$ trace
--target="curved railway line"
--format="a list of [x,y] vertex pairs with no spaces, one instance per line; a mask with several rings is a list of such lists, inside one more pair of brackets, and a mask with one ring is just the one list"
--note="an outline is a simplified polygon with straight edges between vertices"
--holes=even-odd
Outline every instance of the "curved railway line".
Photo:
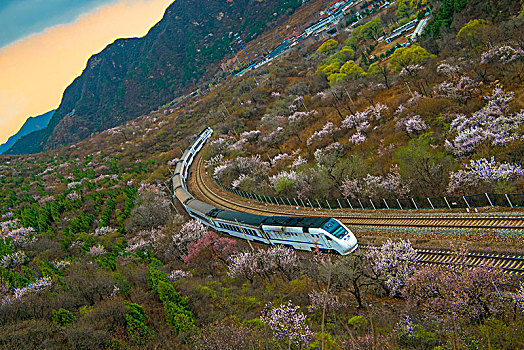
[[264,215],[323,216],[337,218],[347,225],[358,226],[370,226],[428,228],[500,229],[524,231],[524,215],[507,217],[503,216],[488,216],[480,214],[474,214],[463,216],[451,215],[447,216],[427,215],[422,216],[414,214],[402,215],[395,214],[391,215],[362,213],[357,213],[338,209],[332,210],[305,208],[300,208],[292,206],[277,206],[239,197],[222,189],[206,174],[201,157],[199,156],[195,159],[194,176],[195,182],[192,189],[196,196],[218,207],[226,209]]
[[[443,216],[432,214],[426,215],[414,214],[400,215],[396,214],[392,215],[361,213],[357,214],[346,210],[325,210],[287,206],[276,206],[242,198],[225,191],[212,180],[205,170],[201,156],[199,154],[195,160],[191,177],[190,189],[195,196],[217,207],[232,210],[264,215],[323,216],[335,217],[348,226],[427,228],[497,229],[524,231],[524,215],[516,216],[494,216],[479,214],[464,216],[453,215]],[[422,265],[443,265],[452,266],[460,263],[469,266],[486,266],[499,268],[508,274],[519,275],[524,275],[524,256],[481,253],[469,253],[464,256],[459,256],[448,250],[417,249],[416,261]],[[372,246],[360,246],[364,249],[370,249]]]

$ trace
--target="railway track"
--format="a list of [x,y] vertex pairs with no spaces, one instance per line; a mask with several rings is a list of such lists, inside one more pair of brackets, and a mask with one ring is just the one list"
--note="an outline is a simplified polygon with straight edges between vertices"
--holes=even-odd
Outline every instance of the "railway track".
[[201,157],[199,155],[195,160],[194,176],[195,182],[192,189],[195,196],[216,206],[222,208],[232,210],[264,215],[317,216],[334,217],[340,220],[345,224],[351,226],[392,227],[462,229],[500,229],[524,232],[524,215],[508,217],[504,216],[488,216],[480,214],[471,214],[462,216],[452,215],[438,216],[434,214],[422,215],[418,214],[394,215],[387,215],[375,213],[356,213],[351,211],[338,209],[332,210],[305,208],[290,206],[277,206],[239,197],[222,189],[206,174]]
[[[335,217],[348,226],[391,227],[431,228],[494,229],[501,229],[519,231],[524,231],[524,216],[502,217],[475,214],[467,216],[450,215],[446,216],[412,214],[408,215],[391,215],[347,212],[342,210],[325,210],[287,206],[273,206],[253,200],[247,200],[225,191],[214,182],[206,172],[201,156],[199,154],[195,160],[191,179],[190,188],[194,196],[219,208],[264,215],[323,216]],[[462,256],[456,254],[452,251],[446,250],[418,249],[416,259],[418,264],[433,266],[440,265],[450,266],[461,264],[472,267],[481,266],[500,268],[506,273],[514,275],[524,275],[524,256],[481,253],[468,253]],[[370,249],[370,246],[361,246],[362,249]]]
[[[524,256],[514,255],[493,254],[483,253],[467,253],[461,256],[452,251],[447,250],[416,249],[417,254],[415,258],[419,265],[433,266],[440,265],[451,266],[464,265],[470,267],[477,267],[482,266],[487,267],[498,268],[506,273],[516,275],[524,275]],[[372,249],[374,246],[360,246],[361,249]]]

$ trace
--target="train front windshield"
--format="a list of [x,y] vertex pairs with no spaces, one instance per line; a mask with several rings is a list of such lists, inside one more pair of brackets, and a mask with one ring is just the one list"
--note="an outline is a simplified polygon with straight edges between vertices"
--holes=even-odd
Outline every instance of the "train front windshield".
[[348,232],[345,228],[340,225],[335,219],[331,219],[323,225],[322,228],[323,229],[333,235],[339,239],[342,239]]

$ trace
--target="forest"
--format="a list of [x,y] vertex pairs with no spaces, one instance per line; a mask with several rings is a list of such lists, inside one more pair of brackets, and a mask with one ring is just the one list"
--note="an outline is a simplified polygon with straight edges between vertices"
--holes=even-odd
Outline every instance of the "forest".
[[[271,63],[240,77],[230,77],[179,103],[169,103],[124,124],[102,132],[76,144],[28,156],[0,156],[0,347],[19,349],[475,349],[483,348],[516,349],[524,345],[524,279],[489,266],[471,268],[460,260],[470,251],[522,251],[523,231],[491,232],[472,229],[430,233],[410,228],[399,232],[353,229],[359,240],[373,240],[376,247],[342,256],[254,244],[217,234],[187,216],[172,197],[169,179],[177,159],[205,125],[216,131],[203,152],[208,174],[228,186],[253,193],[315,199],[368,197],[391,198],[523,192],[524,111],[523,68],[523,10],[519,2],[404,0],[355,22],[349,17],[335,36],[308,41]],[[434,15],[425,33],[413,43],[377,41],[430,8]],[[415,262],[416,248],[423,243],[450,249],[458,262],[448,266],[424,266]],[[480,208],[499,215],[519,215],[521,208]]]

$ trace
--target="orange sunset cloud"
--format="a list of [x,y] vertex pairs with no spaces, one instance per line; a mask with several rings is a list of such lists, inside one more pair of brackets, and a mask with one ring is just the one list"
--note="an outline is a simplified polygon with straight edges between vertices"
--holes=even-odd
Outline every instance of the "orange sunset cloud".
[[39,115],[58,107],[63,91],[84,68],[89,57],[98,52],[117,38],[143,36],[156,23],[162,18],[165,10],[174,0],[122,0],[115,4],[103,7],[80,17],[73,23],[49,28],[42,32],[19,41],[0,49],[0,143],[5,142],[9,136],[15,134],[29,116]]

